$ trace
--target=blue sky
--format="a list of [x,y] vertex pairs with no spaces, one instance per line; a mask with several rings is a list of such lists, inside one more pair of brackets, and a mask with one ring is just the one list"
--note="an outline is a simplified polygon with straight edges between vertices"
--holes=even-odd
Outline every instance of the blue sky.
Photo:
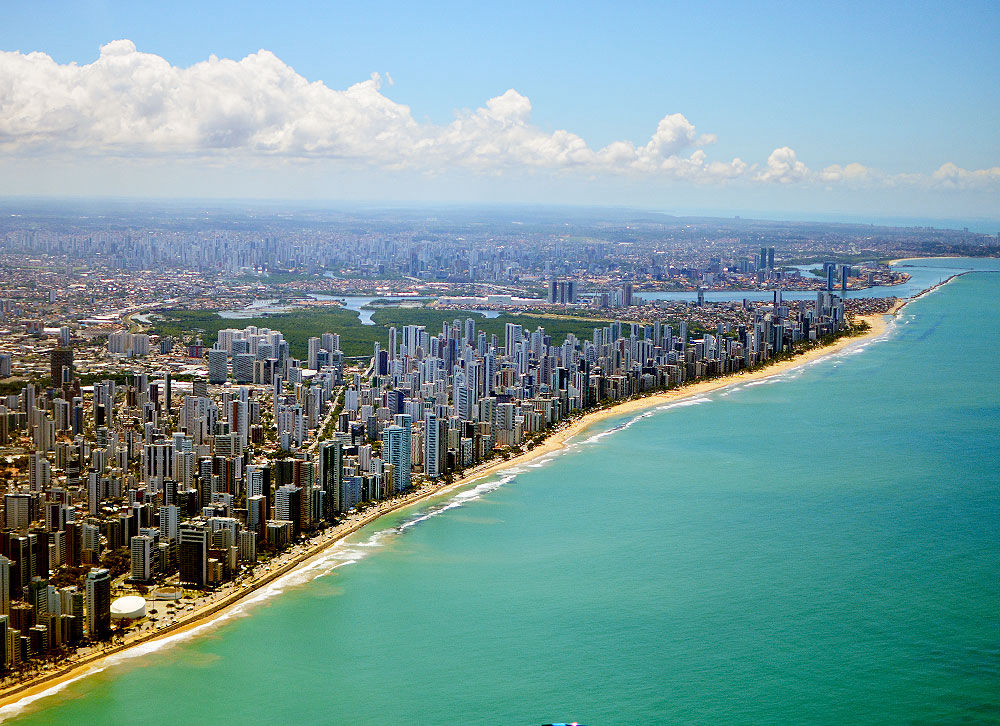
[[[59,65],[94,63],[103,45],[121,38],[181,69],[216,57],[239,60],[264,48],[301,77],[339,92],[380,73],[379,96],[407,107],[422,141],[433,137],[434,153],[394,167],[391,147],[373,154],[367,141],[343,145],[341,128],[327,130],[339,139],[319,155],[290,148],[261,156],[259,136],[205,161],[175,138],[168,143],[105,135],[63,144],[57,130],[27,147],[11,137],[24,138],[26,122],[4,135],[4,85],[0,88],[0,166],[22,179],[20,189],[0,181],[0,193],[138,193],[171,196],[189,193],[225,196],[450,200],[633,202],[638,206],[863,214],[999,217],[1000,178],[1000,4],[987,2],[939,3],[520,3],[496,4],[448,3],[297,4],[293,3],[173,3],[164,9],[133,3],[81,2],[8,5],[0,26],[0,51],[45,52]],[[651,159],[537,157],[535,149],[554,133],[566,129],[596,152],[618,141],[642,148],[662,118],[679,113],[695,130]],[[530,114],[509,97],[497,123],[530,125],[530,136],[504,140],[495,156],[469,161],[469,148],[488,142],[499,126],[485,126],[445,149],[440,137],[460,113],[472,114],[509,89],[530,100]],[[794,159],[769,168],[772,151],[793,149]],[[847,182],[828,166],[862,165]],[[21,83],[27,73],[17,64],[6,71],[11,83]],[[385,120],[381,117],[351,131],[362,137]],[[523,142],[532,146],[527,167],[524,153],[507,149]],[[695,152],[706,156],[696,173],[687,162]],[[42,125],[54,110],[42,108],[34,123]],[[707,174],[706,163],[730,164]],[[346,123],[339,113],[324,123]],[[681,172],[669,159],[686,161]]]

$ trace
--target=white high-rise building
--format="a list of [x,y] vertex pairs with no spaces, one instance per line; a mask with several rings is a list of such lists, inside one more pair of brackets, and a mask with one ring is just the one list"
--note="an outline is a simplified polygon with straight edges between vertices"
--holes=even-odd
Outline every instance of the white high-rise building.
[[393,467],[396,491],[401,491],[411,488],[411,431],[409,423],[409,416],[401,414],[396,416],[396,424],[386,427],[383,439],[383,456]]
[[19,493],[12,493],[4,495],[5,521],[6,528],[16,530],[25,530],[31,522],[30,511],[30,495]]
[[308,347],[307,366],[309,369],[316,370],[318,369],[318,356],[321,349],[321,338],[317,337],[310,337],[308,340]]
[[36,492],[40,492],[48,488],[51,477],[51,466],[49,461],[39,452],[33,452],[29,457],[29,479],[31,491]]
[[[140,535],[131,538],[130,543],[131,564],[130,565],[130,578],[134,580],[147,581],[152,577],[152,561],[153,541],[152,537],[145,535]],[[161,522],[162,520],[162,510],[161,512]]]
[[162,487],[163,479],[174,479],[174,449],[173,442],[167,443],[146,444],[143,451],[144,467],[144,480]]
[[437,416],[432,412],[428,411],[424,418],[425,427],[424,436],[424,464],[425,474],[430,478],[439,478],[443,466],[440,460],[440,452],[439,429]]
[[223,349],[210,349],[208,353],[208,373],[209,383],[218,384],[225,383],[228,378],[228,353]]
[[160,507],[159,512],[159,521],[160,537],[168,541],[172,542],[177,540],[179,533],[179,523],[180,511],[178,506],[174,505],[165,505]]
[[256,496],[262,496],[266,494],[264,490],[264,470],[262,466],[258,465],[248,465],[246,473],[246,495],[248,498]]

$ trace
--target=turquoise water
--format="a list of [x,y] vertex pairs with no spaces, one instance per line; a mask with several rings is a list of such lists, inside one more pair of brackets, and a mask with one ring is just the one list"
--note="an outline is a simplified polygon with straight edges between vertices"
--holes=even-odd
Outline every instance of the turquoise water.
[[[316,568],[207,634],[124,662],[28,706],[15,723],[301,723],[532,724],[575,719],[587,724],[990,721],[1000,720],[1000,474],[1000,360],[995,301],[1000,292],[1000,273],[978,272],[960,278],[910,305],[884,339],[755,384],[728,388],[669,410],[605,422],[558,457],[369,527]],[[998,261],[929,261],[932,267],[1000,269]]]

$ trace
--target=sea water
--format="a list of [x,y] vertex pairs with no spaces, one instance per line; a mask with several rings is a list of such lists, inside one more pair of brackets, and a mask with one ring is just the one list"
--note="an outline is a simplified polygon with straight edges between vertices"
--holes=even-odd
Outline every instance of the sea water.
[[586,724],[989,721],[1000,719],[1000,342],[996,304],[1000,289],[997,260],[932,260],[921,263],[928,278],[977,268],[908,306],[882,337],[779,375],[654,410],[604,421],[561,452],[384,519],[358,533],[309,569],[266,589],[229,619],[150,652],[126,658],[28,705],[3,711],[19,724],[325,723],[532,724],[574,719]]

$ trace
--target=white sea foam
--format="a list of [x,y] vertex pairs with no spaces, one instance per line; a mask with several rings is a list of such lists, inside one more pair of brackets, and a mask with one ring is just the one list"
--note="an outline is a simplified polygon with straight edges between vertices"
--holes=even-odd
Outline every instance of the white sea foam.
[[657,413],[679,407],[686,407],[711,402],[711,398],[703,396],[695,398],[691,398],[666,404],[652,408],[633,417],[611,428],[592,435],[573,444],[577,447],[598,442],[609,436],[629,428],[636,423]]
[[95,666],[85,671],[74,677],[53,685],[49,688],[35,694],[27,696],[15,702],[0,708],[0,723],[21,713],[32,704],[37,701],[54,695],[76,681],[100,672],[105,669],[99,666]]
[[769,385],[780,382],[782,379],[782,375],[775,375],[748,382],[744,384],[747,387],[754,387],[762,385]]

